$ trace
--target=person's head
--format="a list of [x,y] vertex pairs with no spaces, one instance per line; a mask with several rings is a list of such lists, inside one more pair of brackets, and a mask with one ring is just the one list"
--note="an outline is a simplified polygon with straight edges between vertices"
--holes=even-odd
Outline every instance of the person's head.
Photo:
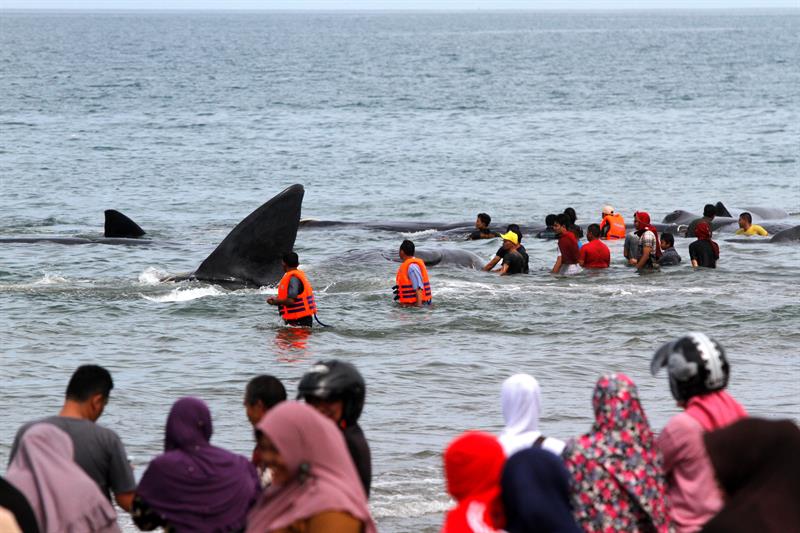
[[491,216],[486,213],[479,213],[476,220],[475,227],[479,230],[484,230],[488,228],[491,222]]
[[634,225],[637,230],[642,230],[649,226],[651,221],[649,213],[641,211],[639,211],[634,214]]
[[65,397],[67,401],[79,404],[81,411],[87,419],[95,421],[101,416],[108,401],[110,392],[113,388],[113,381],[109,372],[103,367],[96,365],[82,365],[75,370],[67,386]]
[[515,250],[519,243],[518,239],[518,235],[513,231],[509,231],[499,237],[503,240],[502,247],[506,250]]
[[571,207],[567,207],[564,211],[564,215],[565,213],[569,218],[570,222],[568,223],[571,225],[576,223],[577,217],[576,211]]
[[557,216],[556,214],[548,214],[545,218],[545,223],[548,228],[552,227],[556,220]]
[[581,227],[573,223],[569,226],[569,230],[575,235],[577,239],[581,239],[584,235],[583,231]]
[[213,433],[211,414],[206,404],[201,399],[193,397],[183,397],[174,402],[167,419],[165,435],[165,451],[177,449],[190,450],[208,443]]
[[562,213],[557,215],[555,220],[553,224],[553,228],[556,233],[560,235],[563,231],[568,231],[568,227],[570,226],[570,220],[567,215]]
[[663,366],[667,368],[670,388],[672,395],[679,404],[683,405],[692,397],[724,389],[728,383],[730,368],[723,348],[714,340],[702,333],[693,332],[664,344],[654,354],[650,368],[651,372],[654,377]]
[[703,215],[705,217],[711,219],[715,218],[716,213],[716,209],[715,205],[711,204],[707,204],[704,206]]
[[358,420],[363,409],[366,391],[365,381],[354,365],[344,361],[334,359],[317,362],[310,371],[305,374],[298,385],[298,391],[297,400],[302,399],[343,428],[354,425]]
[[399,253],[400,258],[404,260],[408,258],[413,257],[415,253],[415,246],[413,242],[407,239],[402,242],[400,246]]
[[270,375],[259,375],[248,382],[245,391],[243,404],[245,408],[248,419],[252,425],[256,425],[266,413],[275,405],[287,399],[287,393],[281,381],[275,377]]
[[638,396],[637,388],[633,381],[626,375],[621,373],[603,375],[597,382],[593,396],[593,405],[595,416],[594,428],[598,431],[605,432],[618,431],[633,426],[649,426]]
[[520,226],[517,224],[512,224],[514,223],[507,225],[507,232],[514,232],[517,236],[517,244],[521,244],[523,236],[521,230]]
[[661,249],[665,250],[674,246],[674,237],[670,232],[665,232],[660,235],[660,239]]
[[587,237],[590,242],[600,237],[600,229],[598,224],[592,223],[587,228]]
[[536,379],[528,374],[515,374],[504,381],[501,388],[501,408],[507,431],[514,434],[538,430],[541,405],[541,389]]
[[505,460],[503,449],[497,438],[493,435],[478,431],[468,431],[455,438],[447,447],[443,455],[444,471],[446,479],[448,493],[452,495],[455,500],[459,502],[468,498],[479,495],[499,486],[502,470]]
[[746,230],[752,225],[752,215],[748,212],[744,212],[739,215],[738,223],[739,227]]
[[299,260],[298,255],[294,252],[290,252],[286,254],[285,253],[282,259],[283,263],[283,267],[286,272],[290,270],[295,269],[299,266]]
[[614,209],[612,206],[608,205],[604,205],[601,212],[603,219],[607,216],[611,215],[614,213]]

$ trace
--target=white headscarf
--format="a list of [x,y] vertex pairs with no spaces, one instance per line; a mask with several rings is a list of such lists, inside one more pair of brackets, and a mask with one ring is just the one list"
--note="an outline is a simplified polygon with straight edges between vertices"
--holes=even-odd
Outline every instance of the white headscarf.
[[[541,390],[537,381],[533,376],[526,374],[516,374],[505,380],[502,386],[501,395],[502,412],[506,425],[499,439],[508,458],[518,451],[532,446],[541,433],[538,428],[541,408]],[[565,443],[557,439],[547,437],[543,443],[542,447],[556,454],[560,455],[564,447]]]

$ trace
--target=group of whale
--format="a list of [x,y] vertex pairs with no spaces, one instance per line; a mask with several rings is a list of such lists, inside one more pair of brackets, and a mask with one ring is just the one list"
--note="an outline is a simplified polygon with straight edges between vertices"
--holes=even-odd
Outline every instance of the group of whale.
[[[462,235],[473,229],[471,223],[397,222],[361,222],[301,220],[301,209],[304,192],[303,185],[295,184],[276,195],[243,219],[193,272],[168,276],[161,281],[197,280],[232,287],[257,287],[275,284],[283,276],[282,256],[293,250],[299,227],[310,228],[322,228],[336,226],[358,226],[366,229],[411,232],[433,229],[448,234]],[[103,237],[1,237],[0,243],[32,243],[49,242],[61,244],[153,245],[156,241],[145,238],[146,232],[131,219],[116,210],[106,210]],[[779,208],[743,208],[761,220],[760,224],[773,234],[770,243],[793,242],[800,240],[800,225],[791,226],[780,222],[768,222],[785,219],[790,215]],[[429,266],[451,264],[478,269],[485,263],[477,254],[464,250],[452,248],[440,248],[435,250],[417,249],[416,255]],[[676,210],[665,217],[661,224],[656,224],[658,231],[682,234],[688,224],[700,216],[683,210]],[[719,202],[713,224],[714,231],[737,224],[738,214],[734,215]],[[534,234],[544,230],[543,226],[521,226],[523,234]],[[393,255],[380,254],[387,259],[398,260]]]

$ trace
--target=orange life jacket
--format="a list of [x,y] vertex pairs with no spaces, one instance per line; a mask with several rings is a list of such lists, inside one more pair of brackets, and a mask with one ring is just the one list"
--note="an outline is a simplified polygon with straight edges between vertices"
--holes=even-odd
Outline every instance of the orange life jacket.
[[304,273],[297,269],[295,269],[286,273],[281,280],[278,287],[278,299],[284,299],[288,298],[288,294],[289,284],[292,277],[298,278],[303,283],[303,291],[294,298],[295,303],[291,305],[278,305],[280,316],[285,320],[294,320],[309,316],[313,316],[316,312],[316,306],[312,287]]
[[396,280],[398,295],[397,301],[401,304],[416,304],[417,300],[417,293],[408,275],[408,269],[411,264],[417,264],[420,270],[423,284],[422,285],[423,292],[422,299],[422,303],[430,303],[432,298],[432,294],[427,270],[423,260],[415,257],[411,257],[406,259],[399,268],[396,276]]
[[608,232],[604,239],[624,239],[626,236],[626,229],[623,217],[618,213],[614,213],[604,217],[600,224],[601,234],[603,229],[606,225],[610,225]]

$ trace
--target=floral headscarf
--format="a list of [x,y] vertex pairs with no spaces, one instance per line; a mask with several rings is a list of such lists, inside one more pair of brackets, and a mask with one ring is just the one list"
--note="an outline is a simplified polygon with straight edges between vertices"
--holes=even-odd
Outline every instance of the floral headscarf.
[[625,531],[629,532],[644,531],[669,532],[669,520],[666,508],[666,483],[653,435],[639,400],[635,384],[624,373],[601,376],[596,386],[593,397],[595,421],[590,432],[569,443],[564,453],[565,464],[573,479],[571,488],[575,517],[581,527],[588,532]]

